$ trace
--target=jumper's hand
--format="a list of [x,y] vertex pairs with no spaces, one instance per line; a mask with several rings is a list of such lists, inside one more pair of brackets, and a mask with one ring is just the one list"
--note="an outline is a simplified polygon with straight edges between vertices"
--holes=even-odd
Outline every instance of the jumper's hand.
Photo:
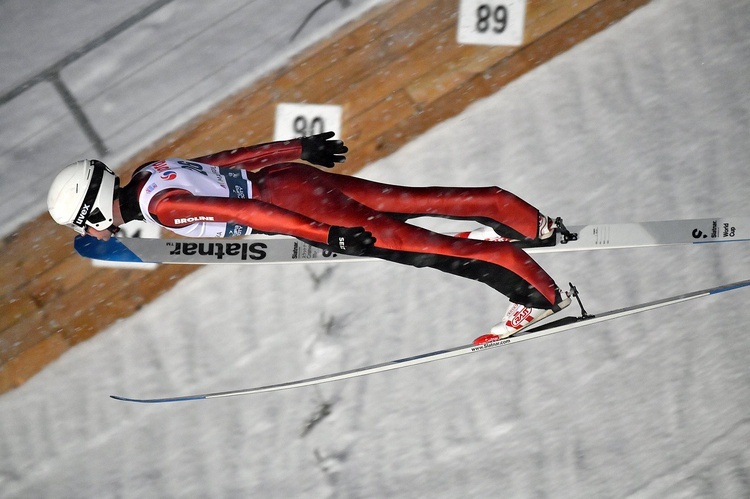
[[329,140],[334,136],[334,132],[330,131],[324,133],[301,138],[302,151],[301,155],[301,159],[317,165],[329,168],[334,167],[335,163],[340,163],[345,161],[345,154],[349,150],[341,140]]
[[375,244],[376,240],[372,233],[366,230],[362,227],[348,227],[332,226],[328,235],[328,245],[334,250],[341,253],[356,256],[363,256],[369,253]]

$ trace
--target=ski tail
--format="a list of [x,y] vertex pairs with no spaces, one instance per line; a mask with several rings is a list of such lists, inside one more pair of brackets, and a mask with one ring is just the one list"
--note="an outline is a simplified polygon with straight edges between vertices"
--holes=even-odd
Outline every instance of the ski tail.
[[132,402],[150,404],[154,404],[181,401],[202,400],[210,397],[206,395],[199,395],[179,397],[174,397],[150,399],[141,399],[131,398],[120,396],[114,395],[110,395],[111,399],[127,402]]

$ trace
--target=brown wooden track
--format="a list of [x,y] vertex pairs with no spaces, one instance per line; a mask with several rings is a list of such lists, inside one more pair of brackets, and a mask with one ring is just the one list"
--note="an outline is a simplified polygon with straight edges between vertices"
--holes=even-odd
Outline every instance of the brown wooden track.
[[[393,152],[438,123],[461,112],[474,101],[492,94],[508,83],[622,18],[649,0],[529,0],[523,47],[461,46],[456,41],[458,0],[393,0],[373,10],[297,56],[287,64],[132,158],[120,172],[126,180],[134,168],[149,160],[175,156],[189,157],[272,140],[275,106],[282,102],[332,103],[343,106],[343,138],[351,149],[346,163],[339,171],[349,173]],[[0,363],[0,394],[18,386],[74,345],[89,338],[118,319],[129,316],[196,269],[192,266],[163,266],[151,271],[96,268],[76,255],[72,246],[73,232],[55,225],[46,213],[0,242]]]

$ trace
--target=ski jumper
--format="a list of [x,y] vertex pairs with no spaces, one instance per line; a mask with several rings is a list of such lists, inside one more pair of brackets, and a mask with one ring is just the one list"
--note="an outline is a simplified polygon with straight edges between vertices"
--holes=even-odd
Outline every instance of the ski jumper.
[[447,187],[409,187],[384,184],[350,176],[331,173],[306,164],[290,162],[300,158],[301,147],[298,139],[236,149],[189,160],[171,159],[145,164],[135,172],[131,183],[137,183],[138,203],[145,218],[179,234],[195,237],[225,237],[255,232],[290,235],[320,247],[328,247],[328,233],[332,226],[363,227],[377,238],[369,256],[417,267],[428,267],[485,283],[510,298],[513,302],[537,308],[553,308],[559,296],[555,282],[528,254],[511,243],[473,240],[441,234],[406,223],[411,218],[429,216],[476,221],[493,228],[498,234],[516,239],[537,238],[539,211],[511,193],[496,187],[467,188]]

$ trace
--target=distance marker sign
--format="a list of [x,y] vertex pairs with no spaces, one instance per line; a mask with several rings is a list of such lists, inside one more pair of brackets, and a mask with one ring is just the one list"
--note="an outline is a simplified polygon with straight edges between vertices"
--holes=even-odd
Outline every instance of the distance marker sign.
[[457,33],[457,39],[459,43],[464,44],[508,46],[518,46],[522,44],[526,9],[526,0],[461,0],[459,11],[459,17]]
[[283,140],[322,133],[328,131],[334,131],[340,137],[342,109],[340,105],[326,105],[291,103],[282,103],[276,107],[274,140]]

